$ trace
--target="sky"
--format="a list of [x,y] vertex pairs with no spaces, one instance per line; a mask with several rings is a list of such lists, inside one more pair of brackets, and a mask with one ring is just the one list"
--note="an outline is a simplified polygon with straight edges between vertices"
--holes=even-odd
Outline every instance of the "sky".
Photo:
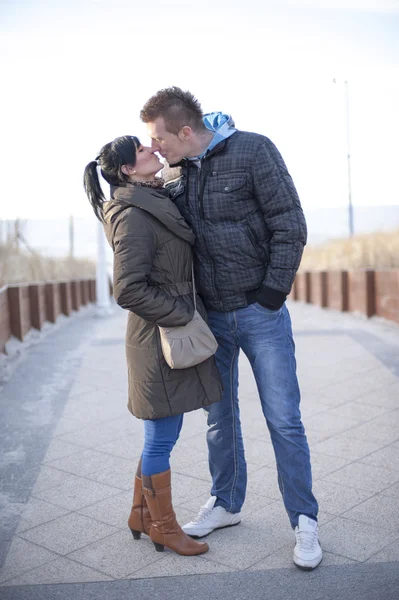
[[203,0],[191,3],[186,0],[63,0],[0,0],[0,112],[2,193],[0,199],[0,219],[90,215],[91,209],[82,187],[83,169],[103,145],[121,134],[137,135],[145,145],[149,142],[138,114],[147,98],[159,89],[175,84],[196,94],[205,112],[219,110],[230,113],[239,129],[265,134],[277,145],[295,182],[304,208],[347,206],[348,197],[347,168],[347,117],[345,88],[348,81],[352,192],[354,206],[397,205],[399,210],[398,144],[399,122],[399,0],[277,0]]

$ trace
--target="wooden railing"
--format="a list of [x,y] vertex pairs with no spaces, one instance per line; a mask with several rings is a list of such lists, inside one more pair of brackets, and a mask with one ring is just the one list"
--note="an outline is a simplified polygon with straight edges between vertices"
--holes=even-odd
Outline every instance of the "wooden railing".
[[332,308],[342,311],[359,312],[369,317],[376,315],[395,322],[399,324],[399,269],[373,270],[366,269],[351,271],[323,271],[299,272],[296,277],[290,297],[291,300],[298,300],[328,308]]
[[94,279],[83,279],[70,281],[23,284],[6,286],[0,289],[0,353],[4,353],[9,339],[14,336],[21,341],[31,329],[41,330],[45,321],[55,323],[58,316],[62,314],[68,316],[74,311],[78,311],[80,307],[96,301],[96,283]]

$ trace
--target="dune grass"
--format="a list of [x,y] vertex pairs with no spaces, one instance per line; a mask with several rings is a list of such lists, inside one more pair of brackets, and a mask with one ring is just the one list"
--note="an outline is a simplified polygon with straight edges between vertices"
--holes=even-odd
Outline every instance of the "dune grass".
[[62,281],[95,277],[95,262],[88,259],[79,259],[70,257],[60,258],[55,258],[44,256],[37,252],[28,252],[17,248],[14,243],[4,243],[0,245],[0,287],[10,284],[39,282],[50,281]]
[[399,268],[399,228],[391,231],[385,232],[357,235],[351,238],[331,240],[323,244],[305,247],[304,253],[300,267],[300,271],[341,270],[375,268]]
[[[353,238],[332,240],[320,245],[306,246],[300,267],[300,271],[337,270],[373,268],[399,268],[399,228],[392,231],[354,236]],[[0,288],[8,284],[50,281],[57,281],[95,277],[95,262],[91,260],[68,257],[62,258],[55,258],[44,256],[37,252],[30,252],[20,249],[13,243],[2,243],[0,247]]]

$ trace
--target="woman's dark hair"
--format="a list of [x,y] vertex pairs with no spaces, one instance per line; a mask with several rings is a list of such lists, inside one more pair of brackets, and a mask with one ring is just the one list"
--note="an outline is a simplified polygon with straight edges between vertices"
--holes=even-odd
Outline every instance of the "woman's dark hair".
[[122,172],[122,165],[135,165],[137,148],[141,145],[138,138],[134,136],[121,136],[101,148],[100,152],[95,161],[91,161],[85,168],[84,173],[84,188],[96,216],[101,221],[103,221],[103,204],[106,199],[102,190],[98,176],[97,166],[100,166],[102,177],[112,186],[125,186],[129,181],[128,177]]

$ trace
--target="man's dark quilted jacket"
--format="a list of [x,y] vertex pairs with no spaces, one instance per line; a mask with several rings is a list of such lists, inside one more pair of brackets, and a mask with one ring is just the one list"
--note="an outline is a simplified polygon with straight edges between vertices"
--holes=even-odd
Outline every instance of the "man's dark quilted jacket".
[[225,312],[246,306],[255,301],[271,309],[279,309],[289,293],[302,256],[307,234],[305,219],[295,187],[279,151],[269,139],[257,134],[238,131],[233,135],[220,143],[202,160],[200,169],[192,162],[185,159],[182,163],[182,177],[169,186],[172,199],[196,235],[196,243],[194,247],[196,258],[197,287],[208,309]]

